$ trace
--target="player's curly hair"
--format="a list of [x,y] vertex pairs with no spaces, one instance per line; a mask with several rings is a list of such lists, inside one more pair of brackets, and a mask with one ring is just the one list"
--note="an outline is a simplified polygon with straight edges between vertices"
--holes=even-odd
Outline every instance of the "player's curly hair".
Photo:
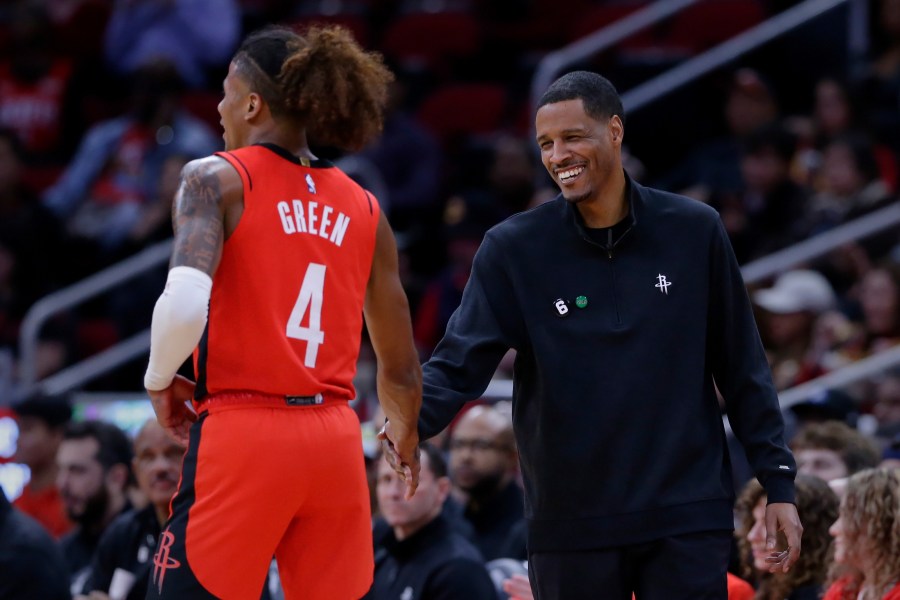
[[393,75],[385,65],[380,54],[364,51],[346,29],[338,26],[312,27],[302,35],[286,27],[270,26],[248,36],[237,51],[233,60],[240,73],[244,75],[269,106],[274,117],[291,119],[304,126],[317,144],[356,151],[381,132],[383,116]]
[[855,600],[863,582],[873,590],[877,599],[887,593],[900,575],[900,471],[895,469],[877,468],[860,471],[849,478],[845,494],[840,506],[840,515],[847,545],[846,552],[866,551],[868,560],[873,567],[874,581],[863,581],[863,574],[853,570],[848,571],[844,565],[833,565],[828,577],[832,583],[838,579],[846,579],[848,584],[844,586],[844,596]]
[[813,585],[822,585],[826,578],[827,565],[831,562],[832,539],[827,530],[837,518],[839,503],[838,499],[827,483],[816,477],[803,475],[798,475],[795,483],[798,514],[804,527],[801,540],[802,551],[794,567],[786,574],[756,573],[753,567],[752,551],[747,536],[754,524],[752,513],[759,501],[766,498],[766,490],[755,480],[751,480],[744,488],[736,502],[735,508],[740,525],[735,533],[740,551],[742,574],[746,579],[757,580],[756,600],[780,600],[789,596],[799,587]]

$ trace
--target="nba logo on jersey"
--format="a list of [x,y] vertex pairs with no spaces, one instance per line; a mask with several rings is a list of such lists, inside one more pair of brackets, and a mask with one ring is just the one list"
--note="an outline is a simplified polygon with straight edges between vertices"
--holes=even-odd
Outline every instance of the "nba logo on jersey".
[[313,194],[316,194],[316,188],[315,183],[313,179],[310,174],[307,174],[305,178],[308,187],[308,191]]

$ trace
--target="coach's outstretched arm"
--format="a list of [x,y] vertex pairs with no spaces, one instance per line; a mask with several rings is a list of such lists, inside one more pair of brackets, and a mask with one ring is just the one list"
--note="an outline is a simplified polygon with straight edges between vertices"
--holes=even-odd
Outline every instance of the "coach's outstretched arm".
[[144,381],[158,420],[168,433],[187,446],[189,429],[196,416],[185,404],[193,396],[194,382],[175,374],[198,344],[206,326],[213,276],[221,258],[225,235],[225,219],[238,217],[228,213],[242,201],[243,192],[241,178],[227,162],[215,156],[189,162],[184,168],[173,207],[174,247],[166,286],[155,307],[152,320],[150,360]]
[[377,358],[377,383],[379,400],[388,420],[379,436],[385,443],[386,455],[391,466],[404,477],[407,485],[406,498],[412,497],[418,484],[419,471],[417,422],[422,398],[422,373],[412,335],[412,327],[407,297],[399,279],[397,249],[393,233],[385,216],[381,213],[376,236],[376,245],[368,285],[364,310],[367,327]]

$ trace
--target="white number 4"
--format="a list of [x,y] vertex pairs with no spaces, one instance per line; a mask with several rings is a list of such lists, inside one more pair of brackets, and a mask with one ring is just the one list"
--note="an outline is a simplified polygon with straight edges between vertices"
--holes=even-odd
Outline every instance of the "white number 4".
[[[304,361],[305,367],[315,368],[318,348],[324,341],[324,333],[321,328],[321,313],[323,300],[324,282],[326,268],[323,264],[310,263],[305,274],[298,297],[292,311],[287,324],[286,336],[308,342]],[[300,324],[309,309],[309,324],[306,328]]]

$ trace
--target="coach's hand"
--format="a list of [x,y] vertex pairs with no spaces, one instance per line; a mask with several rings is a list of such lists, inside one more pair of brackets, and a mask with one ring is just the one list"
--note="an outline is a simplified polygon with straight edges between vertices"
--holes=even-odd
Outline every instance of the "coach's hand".
[[409,500],[414,494],[418,486],[420,467],[417,429],[399,426],[388,420],[376,437],[382,441],[383,453],[390,466],[395,470],[406,483],[406,490],[405,499]]
[[191,424],[197,421],[197,414],[187,406],[186,402],[190,401],[193,396],[195,383],[177,374],[169,387],[158,391],[147,390],[158,421],[170,436],[184,446],[188,446],[189,432]]
[[[773,573],[779,570],[786,573],[799,557],[801,549],[801,539],[803,528],[795,505],[788,503],[773,503],[766,506],[766,534],[767,538],[766,549],[772,553],[765,559],[769,566],[769,571]],[[787,548],[781,551],[777,549],[777,532],[783,532],[787,541]]]

